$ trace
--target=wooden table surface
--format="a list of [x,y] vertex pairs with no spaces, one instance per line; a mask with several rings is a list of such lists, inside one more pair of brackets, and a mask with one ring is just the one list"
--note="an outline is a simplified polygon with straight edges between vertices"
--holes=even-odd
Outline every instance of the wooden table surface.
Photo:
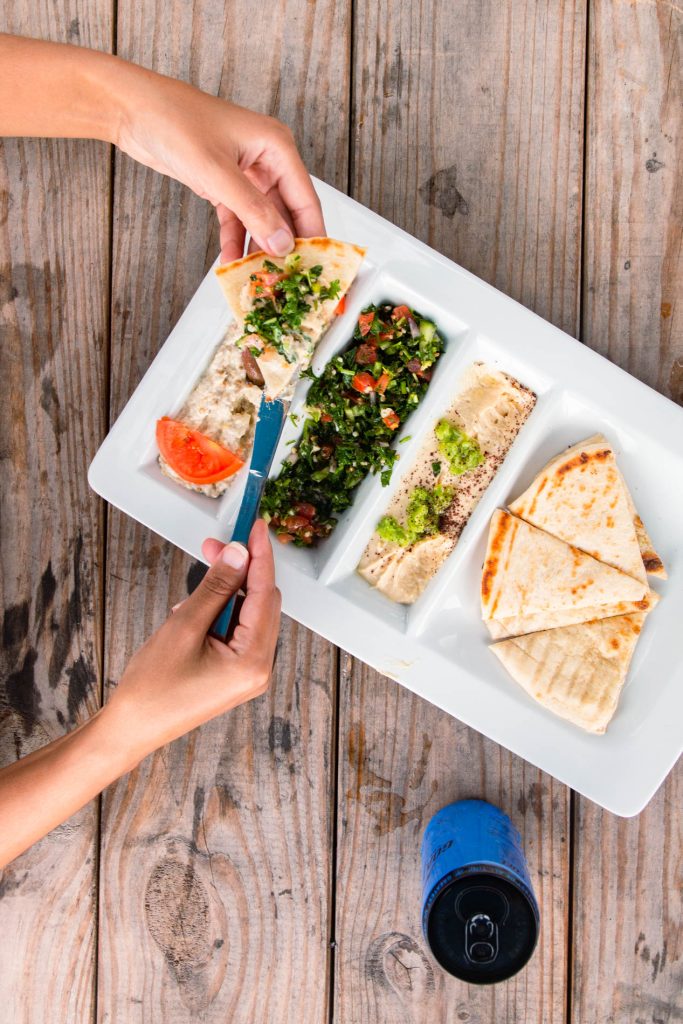
[[[8,1024],[260,1024],[433,1024],[666,1024],[682,1020],[681,848],[683,775],[680,764],[639,818],[620,820],[297,625],[284,620],[273,686],[266,696],[160,751],[0,874],[0,1019]],[[683,404],[683,8],[670,0],[281,0],[263,5],[213,0],[16,0],[2,6],[3,29],[108,50],[288,121],[311,171],[395,222],[672,398]],[[96,711],[134,651],[202,573],[184,555],[97,499],[86,483],[88,463],[218,251],[215,216],[206,203],[99,142],[18,140],[0,148],[0,399],[3,646],[0,755],[4,764],[61,734]],[[419,842],[430,815],[455,798],[482,796],[507,810],[522,833],[543,920],[539,950],[521,975],[492,989],[467,986],[442,973],[431,960],[419,930]]]

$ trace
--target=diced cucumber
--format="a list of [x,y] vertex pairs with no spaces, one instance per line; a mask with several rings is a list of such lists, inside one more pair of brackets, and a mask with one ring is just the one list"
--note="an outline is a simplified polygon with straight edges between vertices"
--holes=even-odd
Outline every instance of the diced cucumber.
[[421,338],[426,341],[432,341],[436,332],[436,326],[433,322],[425,320],[420,320],[419,327]]

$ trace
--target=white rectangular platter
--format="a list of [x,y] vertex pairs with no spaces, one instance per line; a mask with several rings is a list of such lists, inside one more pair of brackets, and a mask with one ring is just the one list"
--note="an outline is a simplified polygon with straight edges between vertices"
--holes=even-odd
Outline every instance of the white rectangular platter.
[[[426,397],[401,432],[411,438],[402,446],[389,489],[376,478],[366,479],[333,535],[314,550],[274,544],[277,572],[285,613],[616,814],[631,817],[645,806],[679,756],[683,743],[683,660],[679,638],[683,624],[683,410],[525,308],[370,211],[322,182],[316,182],[330,235],[366,246],[369,252],[347,300],[347,307],[320,344],[313,364],[316,371],[350,341],[358,312],[370,302],[408,303],[436,322],[447,343]],[[617,711],[605,736],[590,735],[541,708],[516,685],[488,649],[489,637],[480,615],[479,587],[490,513],[517,497],[551,456],[598,431],[610,440],[639,512],[669,572],[669,580],[654,583],[663,599],[646,622]],[[538,393],[537,405],[491,485],[471,517],[453,554],[413,607],[396,606],[371,589],[354,573],[359,557],[400,478],[421,446],[423,434],[444,412],[464,370],[478,358],[511,374]],[[100,496],[198,559],[205,536],[229,539],[241,496],[244,474],[221,499],[212,499],[179,487],[161,474],[156,460],[155,423],[160,416],[177,413],[233,319],[214,276],[209,272],[96,455],[89,472],[89,483]],[[299,430],[288,422],[273,467],[274,475]],[[307,385],[298,384],[291,412],[302,413]]]

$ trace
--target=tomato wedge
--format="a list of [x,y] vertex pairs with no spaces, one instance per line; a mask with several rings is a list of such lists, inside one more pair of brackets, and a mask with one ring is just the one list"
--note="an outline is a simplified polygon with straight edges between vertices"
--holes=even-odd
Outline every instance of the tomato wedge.
[[218,482],[236,473],[244,464],[242,459],[202,433],[166,416],[157,421],[156,432],[156,439],[161,454],[172,470],[182,479],[187,482],[200,485]]
[[369,312],[361,313],[358,319],[359,328],[361,336],[364,337],[369,333],[373,322],[375,318],[375,311],[367,311]]
[[345,312],[346,306],[346,296],[344,295],[339,302],[335,310],[335,315],[341,315]]

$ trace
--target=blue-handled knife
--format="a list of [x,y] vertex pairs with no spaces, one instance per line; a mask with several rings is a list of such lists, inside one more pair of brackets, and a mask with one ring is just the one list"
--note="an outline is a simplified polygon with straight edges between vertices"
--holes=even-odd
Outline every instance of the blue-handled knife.
[[[289,402],[284,402],[280,399],[268,400],[264,396],[261,400],[255,434],[249,472],[240,508],[231,539],[246,545],[257,514],[263,490],[283,428]],[[213,623],[208,635],[225,642],[229,639],[231,622],[235,607],[235,596],[233,596]]]

